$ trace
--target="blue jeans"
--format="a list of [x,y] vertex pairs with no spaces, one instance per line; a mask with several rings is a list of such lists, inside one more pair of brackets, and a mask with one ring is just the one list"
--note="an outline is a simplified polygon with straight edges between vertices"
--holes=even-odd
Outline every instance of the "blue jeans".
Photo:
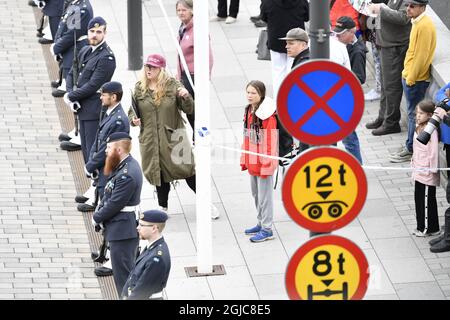
[[358,137],[356,133],[356,131],[354,131],[341,141],[344,145],[346,150],[350,153],[362,164],[362,158],[360,150],[360,146]]
[[402,79],[402,83],[407,105],[408,123],[408,134],[406,144],[407,149],[411,152],[413,151],[413,140],[416,123],[415,114],[416,116],[415,110],[418,103],[424,99],[426,91],[429,85],[429,82],[423,81],[417,81],[414,85],[410,86],[407,85],[405,79]]

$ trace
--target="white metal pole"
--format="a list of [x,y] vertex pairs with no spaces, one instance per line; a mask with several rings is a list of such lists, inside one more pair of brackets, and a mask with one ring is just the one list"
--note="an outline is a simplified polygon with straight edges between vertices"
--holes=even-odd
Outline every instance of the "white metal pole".
[[194,55],[195,93],[195,133],[196,137],[195,142],[196,166],[196,210],[197,232],[197,269],[198,273],[212,273],[212,233],[211,210],[211,156],[210,135],[200,136],[197,130],[203,127],[210,129],[210,107],[209,76],[209,28],[208,7],[203,0],[195,0],[194,5]]

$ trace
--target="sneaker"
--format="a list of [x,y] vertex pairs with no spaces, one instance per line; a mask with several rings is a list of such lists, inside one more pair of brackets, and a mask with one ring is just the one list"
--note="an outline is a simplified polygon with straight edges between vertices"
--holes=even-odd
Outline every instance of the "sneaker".
[[228,18],[225,17],[213,16],[214,17],[210,17],[210,22],[215,22],[224,21]]
[[211,217],[214,221],[215,220],[219,219],[220,215],[220,213],[217,207],[213,204],[211,206]]
[[430,233],[426,232],[424,232],[420,231],[416,229],[411,233],[414,235],[418,237],[428,237],[438,235],[442,232],[440,230],[435,232]]
[[262,227],[259,225],[257,225],[253,227],[245,230],[245,234],[248,235],[252,235],[256,234],[261,231]]
[[160,206],[159,205],[158,210],[163,211],[166,213],[168,213],[168,207],[164,207]]
[[389,156],[392,157],[396,156],[405,151],[407,149],[405,148],[407,147],[403,146],[401,147],[395,151],[390,153]]
[[367,93],[364,94],[364,99],[367,101],[379,100],[381,96],[381,93],[377,91],[374,88]]
[[389,158],[390,162],[397,163],[405,162],[410,161],[410,160],[412,156],[412,152],[409,151],[406,147],[402,147],[402,149],[401,151],[397,153],[393,153],[389,155]]
[[262,242],[268,240],[274,239],[273,233],[271,230],[265,229],[261,229],[257,234],[250,238],[250,241],[253,242]]
[[226,24],[230,24],[235,23],[237,19],[233,17],[229,16],[228,16],[225,21]]

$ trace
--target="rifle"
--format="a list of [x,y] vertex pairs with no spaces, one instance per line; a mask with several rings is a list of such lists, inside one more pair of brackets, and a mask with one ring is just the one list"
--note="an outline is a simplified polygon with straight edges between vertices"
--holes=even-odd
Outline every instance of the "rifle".
[[45,15],[46,14],[42,13],[42,16],[40,20],[39,27],[37,28],[37,32],[36,36],[39,37],[43,37],[43,35],[44,35],[42,31],[43,31],[45,19]]
[[[76,42],[77,40],[76,33],[76,29],[73,29],[74,35],[74,56],[72,65],[72,69],[73,73],[72,72],[73,87],[73,91],[77,90],[78,72],[78,58]],[[79,105],[78,103],[78,107],[74,112],[74,120],[75,132],[75,136],[78,136],[79,130],[78,115]]]
[[135,101],[133,93],[131,89],[130,88],[131,96],[131,107],[134,113],[137,118],[141,118],[140,116],[139,109],[138,109],[136,101]]
[[[98,169],[96,169],[93,174],[92,177],[93,178],[95,187],[96,187],[95,192],[94,206],[97,207],[97,206],[99,199],[99,195],[98,188],[97,183],[98,185],[99,174]],[[96,137],[95,146],[95,153],[99,152],[98,151],[98,137],[101,123],[106,113],[107,108],[102,108],[100,115],[99,123],[96,134],[95,139]]]

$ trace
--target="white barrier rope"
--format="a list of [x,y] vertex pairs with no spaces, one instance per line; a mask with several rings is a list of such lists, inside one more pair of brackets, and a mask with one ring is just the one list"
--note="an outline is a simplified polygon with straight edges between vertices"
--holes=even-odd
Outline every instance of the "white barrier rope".
[[[413,171],[450,171],[450,168],[422,168],[400,167],[388,167],[374,166],[362,165],[362,168],[369,170],[382,170]],[[280,160],[289,163],[294,161],[298,156],[298,155],[291,159],[263,154],[258,153],[241,149],[233,148],[220,145],[212,144],[213,147],[232,151],[239,153],[254,155],[271,159],[276,160]]]

